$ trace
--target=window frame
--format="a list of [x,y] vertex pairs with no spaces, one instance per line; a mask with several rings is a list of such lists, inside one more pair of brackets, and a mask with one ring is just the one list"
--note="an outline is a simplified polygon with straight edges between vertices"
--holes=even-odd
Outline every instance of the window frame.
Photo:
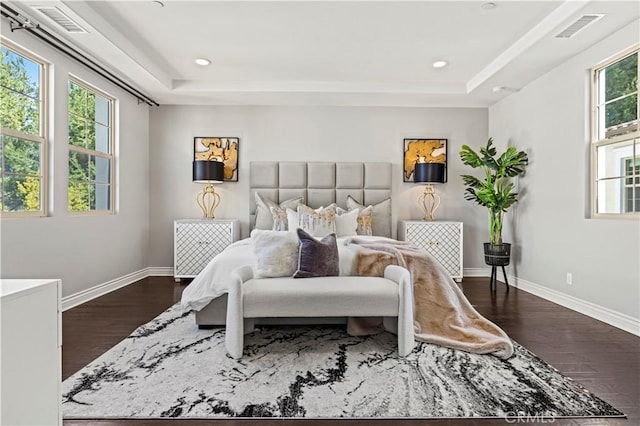
[[[621,187],[622,194],[621,195],[621,204],[623,206],[629,202],[627,195],[630,189],[631,197],[632,208],[635,209],[637,204],[640,204],[640,199],[636,196],[640,194],[640,170],[640,156],[623,157],[621,160],[623,164],[621,168],[622,168],[625,177]],[[627,176],[627,162],[628,162],[631,170],[631,174]],[[631,184],[626,182],[631,179]]]
[[[636,88],[638,119],[638,123],[635,131],[609,138],[599,139],[598,94],[598,73],[609,66],[624,59],[625,58],[634,54],[640,58],[640,43],[636,43],[628,48],[599,63],[591,69],[590,74],[591,85],[590,104],[591,111],[590,136],[590,148],[591,168],[590,172],[591,192],[591,218],[625,219],[636,220],[640,219],[640,212],[602,213],[598,212],[598,183],[603,180],[617,179],[614,177],[609,177],[601,179],[598,178],[598,149],[606,146],[615,145],[625,142],[630,142],[633,147],[633,157],[640,155],[636,150],[640,147],[640,86],[640,60],[638,61],[639,75],[638,84]],[[623,186],[626,178],[624,174],[619,177]]]
[[[39,78],[39,135],[34,135],[4,127],[0,127],[0,134],[7,136],[26,140],[40,144],[40,210],[36,211],[3,211],[0,208],[0,219],[9,218],[46,217],[49,215],[49,189],[50,191],[48,170],[49,158],[49,108],[49,72],[50,64],[42,58],[17,45],[3,37],[1,37],[2,46],[27,59],[35,63],[40,67]],[[5,173],[4,167],[1,168],[0,177],[4,177]],[[3,161],[4,157],[0,157],[0,161]],[[1,187],[0,191],[4,191]]]
[[[104,91],[86,82],[73,74],[69,74],[67,80],[67,107],[66,111],[67,123],[67,150],[66,163],[67,161],[66,209],[69,215],[76,216],[92,216],[111,215],[116,213],[115,204],[116,197],[115,194],[116,189],[115,170],[115,124],[116,98]],[[77,146],[70,143],[69,138],[69,117],[70,113],[68,101],[69,101],[69,84],[71,82],[83,88],[88,91],[105,98],[109,104],[109,154],[99,151]],[[69,156],[71,152],[76,152],[108,159],[110,167],[110,177],[109,210],[98,210],[74,211],[69,209],[69,201],[68,196],[69,192]]]

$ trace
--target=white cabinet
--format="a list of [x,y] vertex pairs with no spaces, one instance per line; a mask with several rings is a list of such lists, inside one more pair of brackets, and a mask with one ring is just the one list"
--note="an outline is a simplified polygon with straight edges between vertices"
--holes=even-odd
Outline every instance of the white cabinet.
[[463,222],[435,221],[402,221],[399,226],[398,233],[399,239],[408,241],[419,247],[424,249],[437,259],[442,265],[457,282],[461,281],[463,277]]
[[174,225],[174,276],[177,281],[181,278],[193,278],[205,267],[214,256],[221,252],[229,245],[239,239],[239,220],[227,219],[188,219],[186,220],[175,220]]
[[0,425],[62,425],[61,398],[61,335],[60,280],[30,279],[2,279],[0,283],[0,334],[1,338],[0,369]]

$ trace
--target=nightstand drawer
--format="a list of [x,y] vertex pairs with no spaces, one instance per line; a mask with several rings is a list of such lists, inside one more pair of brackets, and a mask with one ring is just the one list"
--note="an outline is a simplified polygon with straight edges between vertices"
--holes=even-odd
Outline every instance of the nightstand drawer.
[[174,228],[174,278],[186,278],[195,277],[209,262],[213,258],[233,242],[238,240],[239,234],[239,220],[204,219],[202,220],[181,220],[175,221]]
[[400,239],[410,242],[419,247],[424,249],[437,259],[452,277],[458,281],[462,280],[463,274],[463,226],[462,222],[418,221],[402,221],[399,226],[398,234]]

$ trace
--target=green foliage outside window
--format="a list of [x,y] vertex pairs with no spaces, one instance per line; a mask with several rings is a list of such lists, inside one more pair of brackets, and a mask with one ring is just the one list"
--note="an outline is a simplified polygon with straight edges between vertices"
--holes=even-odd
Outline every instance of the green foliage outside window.
[[[69,144],[80,147],[93,149],[91,141],[95,141],[95,132],[91,132],[91,126],[88,125],[87,120],[89,114],[87,110],[87,90],[71,81],[70,80],[68,101],[69,109]],[[91,189],[88,184],[89,174],[89,169],[88,154],[84,154],[69,150],[68,200],[68,207],[70,211],[86,211],[90,210],[90,205],[89,200],[91,195]]]
[[0,209],[6,212],[29,211],[41,211],[42,144],[36,140],[25,139],[30,136],[41,137],[40,122],[40,65],[3,46],[0,51],[0,123],[3,129],[9,129],[25,135],[25,138],[9,136],[3,131],[0,140],[1,161],[0,166],[0,182],[1,186]]
[[630,122],[638,118],[638,54],[635,53],[605,68],[605,102],[615,100],[605,106],[605,127],[608,128],[616,125]]

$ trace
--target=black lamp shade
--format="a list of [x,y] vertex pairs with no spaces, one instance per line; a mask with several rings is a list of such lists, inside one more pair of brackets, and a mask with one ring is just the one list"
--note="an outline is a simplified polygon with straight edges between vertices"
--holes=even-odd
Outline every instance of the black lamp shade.
[[445,163],[416,163],[414,170],[414,183],[445,183]]
[[217,183],[222,183],[224,180],[224,163],[218,161],[196,160],[193,163],[193,181],[204,183],[208,182]]

